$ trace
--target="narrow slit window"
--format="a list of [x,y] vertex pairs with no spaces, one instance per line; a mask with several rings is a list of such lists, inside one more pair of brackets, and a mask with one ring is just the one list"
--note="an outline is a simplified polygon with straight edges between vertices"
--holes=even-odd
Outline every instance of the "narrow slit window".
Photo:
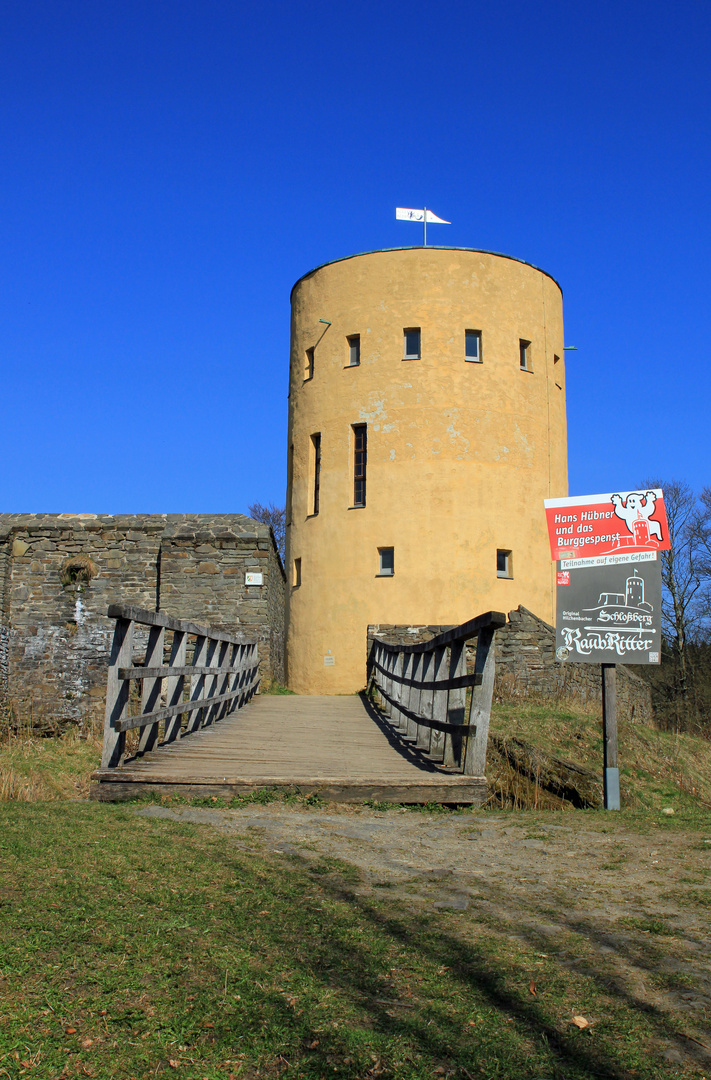
[[521,370],[531,371],[531,342],[520,338],[519,346],[520,344],[520,366]]
[[349,356],[348,366],[352,367],[360,365],[360,335],[352,335],[347,338],[348,346],[348,358]]
[[319,513],[320,501],[320,485],[321,463],[321,433],[316,433],[311,436],[313,451],[313,487],[312,492],[313,496],[312,507],[312,512],[315,516]]
[[306,350],[305,357],[305,371],[304,376],[305,380],[312,379],[314,375],[314,349],[313,347]]
[[477,330],[465,330],[465,360],[469,362],[481,362],[481,332]]
[[299,587],[301,584],[301,566],[302,562],[301,558],[295,558],[293,566],[293,587]]
[[511,550],[497,549],[496,562],[497,577],[509,579],[513,577],[512,568],[512,555]]
[[384,547],[378,549],[379,559],[379,567],[378,576],[394,576],[394,547]]
[[362,507],[366,505],[366,483],[367,461],[367,424],[353,425],[354,447],[354,485],[353,506]]
[[404,360],[420,359],[421,355],[421,333],[420,328],[406,328],[404,331]]
[[286,524],[291,525],[292,515],[293,487],[294,446],[292,442],[289,447],[288,461],[287,490],[288,495],[287,500],[287,513]]

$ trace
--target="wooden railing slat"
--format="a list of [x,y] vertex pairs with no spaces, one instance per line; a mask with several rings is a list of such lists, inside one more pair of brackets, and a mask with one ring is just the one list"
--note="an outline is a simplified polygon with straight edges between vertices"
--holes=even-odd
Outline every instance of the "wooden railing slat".
[[463,771],[468,775],[484,775],[490,716],[495,676],[494,628],[486,627],[478,635],[475,668],[482,677],[478,686],[473,690],[469,717],[470,725],[475,726],[475,736],[468,741]]
[[[165,721],[162,746],[192,733],[208,723],[214,723],[250,701],[259,684],[257,640],[243,635],[230,635],[132,605],[110,605],[108,613],[116,622],[108,672],[102,768],[115,768],[123,763],[127,730],[141,729],[137,753],[146,754],[159,744],[159,724]],[[135,624],[150,627],[143,666],[136,664],[133,658]],[[129,715],[130,686],[141,679],[141,712],[134,716]],[[168,665],[163,660],[166,629],[174,633]],[[187,663],[188,637],[195,639],[191,664]],[[166,705],[160,706],[161,687],[165,687]],[[188,679],[189,700],[183,700]],[[188,718],[183,732],[183,716]]]
[[118,678],[118,667],[131,663],[133,646],[133,621],[119,616],[116,622],[107,677],[107,689],[102,757],[102,768],[116,768],[122,761],[125,744],[125,734],[119,726],[128,711],[129,690],[130,684]]
[[[196,636],[193,652],[193,662],[191,674],[190,695],[191,704],[203,700],[205,689],[205,674],[208,669],[201,663],[205,656],[207,645],[207,638],[203,635]],[[202,726],[203,714],[202,710],[194,707],[188,715],[186,734],[191,733]]]
[[[142,699],[141,710],[142,714],[150,714],[159,705],[162,685],[162,676],[144,678],[142,686]],[[149,665],[157,659],[163,662],[165,627],[151,626],[149,633],[149,638],[146,651],[146,664]],[[157,743],[159,734],[159,722],[155,722],[142,728],[139,743],[138,752],[142,754],[149,752],[154,748]],[[119,668],[119,678],[127,678]]]
[[[146,716],[138,715],[121,721],[120,730],[124,732],[142,726],[146,723],[151,723],[156,720],[166,719],[181,713],[185,713],[201,707],[201,702],[186,701],[175,705],[161,708]],[[216,697],[209,700],[212,706],[219,704],[221,700],[231,699],[234,695],[228,692],[223,699]]]
[[[466,688],[477,685],[481,680],[481,674],[474,672],[462,676],[440,680],[433,685],[427,681],[399,677],[391,673],[389,677],[392,681],[398,681],[409,687],[413,687],[419,690],[445,690],[461,688]],[[386,674],[389,668],[375,660],[371,660],[371,665]]]
[[[415,742],[418,748],[428,753],[431,760],[468,775],[484,776],[486,749],[493,692],[495,668],[494,638],[496,630],[506,624],[506,615],[498,612],[488,612],[423,642],[412,644],[396,644],[377,637],[372,640],[368,662],[368,687],[377,690],[382,711],[401,734]],[[474,671],[467,672],[467,640],[477,638]],[[472,688],[468,720],[466,716],[467,690]]]
[[460,684],[466,673],[466,641],[461,637],[452,642],[450,649],[450,678],[459,681],[459,686],[449,690],[447,716],[447,722],[452,725],[454,730],[448,732],[445,745],[443,762],[445,766],[454,767],[459,767],[461,763],[462,743],[461,736],[456,729],[463,725],[466,699],[466,688]]
[[[448,699],[448,690],[442,686],[444,672],[448,670],[449,658],[449,651],[447,646],[437,646],[434,652],[435,661],[433,703],[433,720],[440,723],[446,723]],[[439,729],[433,726],[431,733],[429,752],[432,761],[442,762],[444,757],[445,741],[444,733]]]
[[[450,723],[424,719],[413,713],[411,716],[414,722],[430,727],[435,730],[447,733],[454,731],[458,733],[463,731],[466,735],[473,730],[469,724],[450,724]],[[401,706],[403,712],[407,715],[410,711]]]
[[395,644],[383,641],[381,643],[386,651],[409,653],[421,653],[442,645],[448,645],[458,640],[466,640],[476,636],[480,628],[491,626],[496,629],[505,625],[507,620],[505,613],[490,611],[439,635],[425,642],[409,644]]
[[200,667],[188,664],[182,667],[172,666],[137,666],[119,669],[118,675],[120,679],[134,680],[141,679],[167,678],[172,675],[194,676],[202,674],[213,673],[217,670],[222,673],[233,672],[234,668],[228,665],[218,669],[209,668],[204,666]]
[[166,629],[198,636],[204,636],[217,640],[222,640],[237,643],[244,640],[242,637],[198,625],[190,621],[177,619],[162,612],[153,612],[133,605],[111,604],[107,612],[109,618],[123,618],[144,625],[161,626]]

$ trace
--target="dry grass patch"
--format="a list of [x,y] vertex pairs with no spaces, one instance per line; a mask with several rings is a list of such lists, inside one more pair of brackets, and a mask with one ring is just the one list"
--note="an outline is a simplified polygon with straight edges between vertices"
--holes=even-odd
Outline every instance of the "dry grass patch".
[[0,739],[0,802],[88,798],[91,772],[100,764],[102,739],[95,729],[80,735],[74,728],[59,737],[42,738],[24,733],[14,734],[5,733]]

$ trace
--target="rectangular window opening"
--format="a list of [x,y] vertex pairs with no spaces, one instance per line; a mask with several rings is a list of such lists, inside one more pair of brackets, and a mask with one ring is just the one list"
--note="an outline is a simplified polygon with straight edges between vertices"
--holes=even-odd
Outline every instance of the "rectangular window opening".
[[312,514],[316,515],[319,513],[320,499],[321,448],[321,433],[315,433],[311,437],[313,452],[312,462],[313,460]]
[[299,587],[301,584],[301,566],[302,562],[301,558],[295,558],[293,565],[293,587]]
[[420,328],[404,328],[404,360],[420,359],[421,355],[421,333]]
[[502,578],[513,578],[512,565],[512,551],[503,549],[497,549],[496,558],[496,565],[497,577]]
[[353,506],[362,507],[366,505],[366,482],[367,460],[367,425],[363,424],[353,425],[354,447],[354,487]]
[[347,338],[349,353],[349,359],[348,366],[360,366],[360,335],[352,335]]
[[465,360],[469,362],[481,362],[481,331],[475,330],[465,330]]
[[294,446],[292,442],[289,447],[288,461],[287,466],[287,504],[286,525],[290,525],[292,518],[293,484]]
[[304,378],[305,380],[312,379],[314,375],[314,354],[315,350],[313,347],[306,350],[305,357],[305,367]]
[[519,346],[520,344],[520,366],[521,370],[531,370],[531,342],[526,340],[520,339]]
[[379,567],[378,576],[394,576],[394,547],[378,548],[379,562]]

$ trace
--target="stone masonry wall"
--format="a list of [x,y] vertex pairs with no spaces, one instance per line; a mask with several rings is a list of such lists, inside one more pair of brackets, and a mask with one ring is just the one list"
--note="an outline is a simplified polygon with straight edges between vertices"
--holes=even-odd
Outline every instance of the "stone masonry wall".
[[[496,670],[495,699],[508,701],[536,696],[577,698],[582,701],[602,701],[601,665],[579,663],[566,665],[555,661],[555,629],[522,606],[509,613],[507,625],[496,632]],[[618,718],[650,724],[653,718],[650,687],[628,667],[617,665]],[[430,640],[436,635],[452,628],[452,624],[439,626],[427,625],[397,626],[389,624],[368,626],[368,651],[371,637],[377,636],[394,644],[408,644]],[[474,640],[468,644],[468,652],[473,663],[475,644]]]
[[[251,630],[258,634],[263,675],[283,680],[283,608],[284,576],[269,527],[241,515],[208,516],[204,515],[0,515],[0,705],[16,719],[42,731],[58,730],[70,723],[80,724],[103,714],[107,662],[115,623],[105,615],[110,603],[130,603],[227,630]],[[245,587],[245,571],[262,570],[264,585]],[[136,651],[140,654],[141,634],[137,632]]]
[[[206,519],[185,515],[166,527],[161,544],[160,581],[161,609],[176,617],[188,619],[227,631],[237,628],[257,633],[259,643],[259,654],[264,674],[280,682],[284,680],[284,598],[285,578],[269,527],[245,518],[236,523],[230,519]],[[263,586],[247,586],[244,579],[247,572],[263,573]]]

